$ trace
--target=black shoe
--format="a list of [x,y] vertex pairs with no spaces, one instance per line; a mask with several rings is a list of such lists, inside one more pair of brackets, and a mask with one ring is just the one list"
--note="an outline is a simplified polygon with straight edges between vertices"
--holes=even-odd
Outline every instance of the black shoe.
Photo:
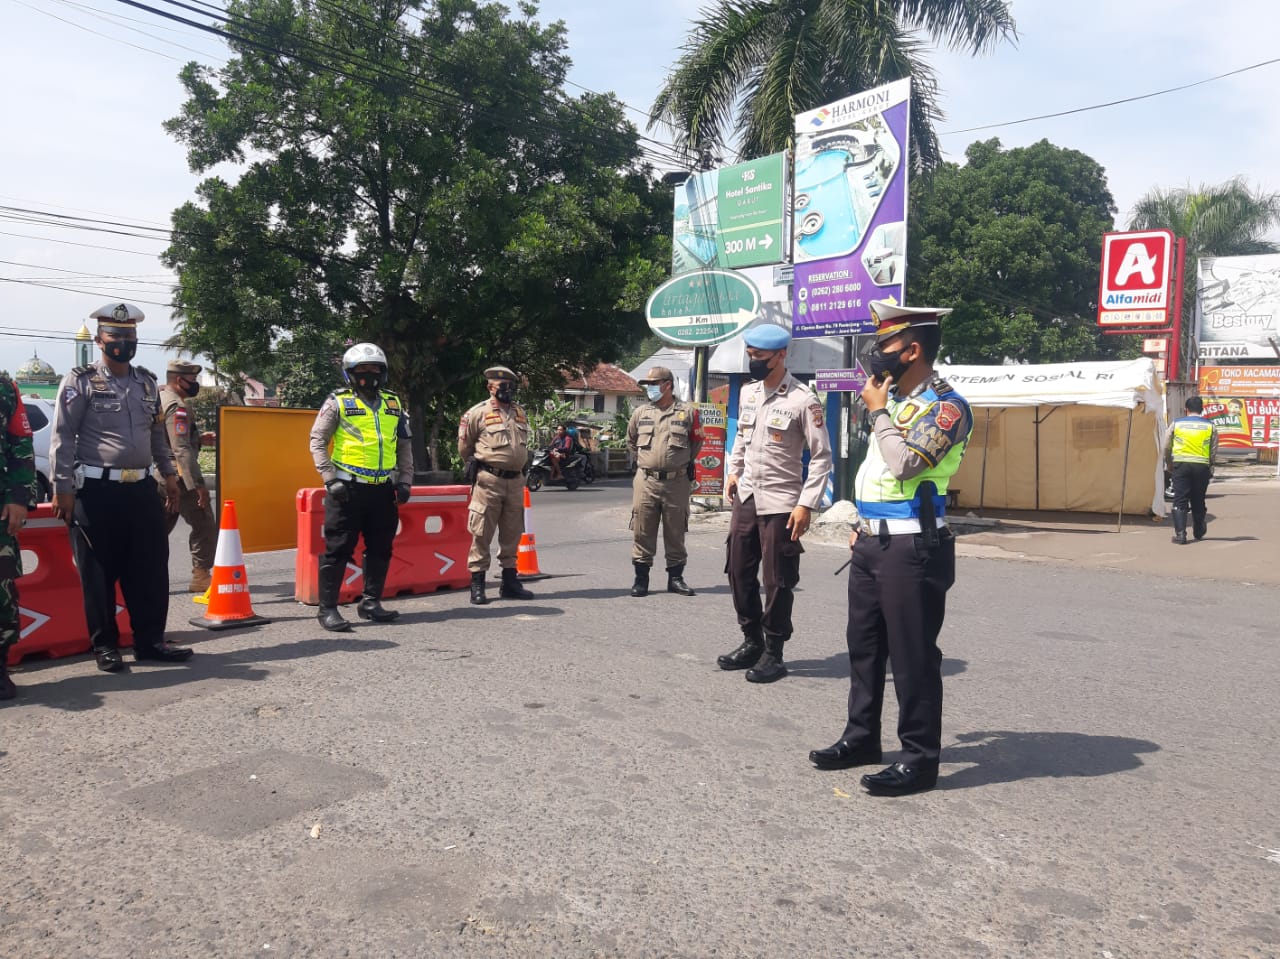
[[899,762],[895,762],[880,772],[861,777],[861,783],[871,794],[893,796],[902,795],[929,790],[936,786],[938,775],[937,766],[909,765]]
[[534,594],[523,586],[518,579],[518,572],[514,569],[502,569],[502,580],[499,594],[501,598],[527,600],[534,599]]
[[476,605],[486,605],[489,601],[486,594],[485,576],[485,572],[474,572],[471,577],[470,588],[470,603]]
[[351,632],[351,626],[341,615],[337,607],[322,607],[318,610],[317,619],[320,625],[324,630],[332,632]]
[[783,650],[784,638],[770,635],[765,637],[765,650],[754,667],[748,669],[745,677],[748,682],[761,684],[775,682],[785,677],[788,673],[783,661]]
[[1173,534],[1171,540],[1174,544],[1183,545],[1188,543],[1185,531],[1184,531]]
[[882,751],[880,747],[869,743],[855,744],[843,739],[824,749],[813,750],[809,754],[809,760],[820,770],[840,770],[865,765],[876,764],[882,761]]
[[1194,539],[1198,541],[1204,538],[1207,532],[1207,520],[1204,516],[1199,518],[1193,518],[1193,531]]
[[365,597],[359,604],[357,608],[357,614],[359,618],[379,623],[389,623],[397,619],[400,614],[398,610],[394,611],[385,609],[377,598]]
[[748,669],[756,665],[764,651],[763,639],[746,635],[741,645],[731,652],[718,657],[717,662],[722,671]]
[[156,646],[134,646],[134,659],[138,662],[148,661],[174,663],[183,662],[191,658],[194,652],[191,648],[178,647],[163,642]]
[[649,587],[649,583],[650,567],[637,562],[633,562],[634,573],[635,577],[630,594],[633,597],[643,597],[648,595]]
[[119,649],[115,648],[103,648],[94,650],[98,669],[107,673],[128,672],[129,668],[121,656]]
[[694,590],[687,584],[681,575],[669,575],[667,587],[667,592],[676,593],[685,596],[692,596],[696,595]]
[[4,658],[7,653],[7,649],[0,649],[0,701],[11,700],[17,697],[18,693],[17,687],[12,681],[8,674],[7,667]]

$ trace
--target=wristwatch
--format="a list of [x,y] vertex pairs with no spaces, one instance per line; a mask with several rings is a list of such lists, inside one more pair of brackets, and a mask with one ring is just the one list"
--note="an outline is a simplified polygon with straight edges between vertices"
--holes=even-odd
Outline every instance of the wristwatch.
[[874,421],[875,417],[879,415],[890,416],[889,412],[886,408],[882,407],[875,410],[870,413],[870,418]]

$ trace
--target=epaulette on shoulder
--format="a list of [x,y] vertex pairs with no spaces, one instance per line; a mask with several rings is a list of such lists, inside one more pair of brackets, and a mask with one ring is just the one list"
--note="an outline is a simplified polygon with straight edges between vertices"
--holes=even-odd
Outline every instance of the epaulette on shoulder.
[[342,387],[332,391],[331,396],[336,397],[354,395],[354,390],[349,387]]
[[134,366],[138,371],[147,377],[158,382],[158,378],[156,374],[144,367],[140,366]]
[[86,375],[92,372],[95,368],[89,364],[85,366],[78,366],[70,370],[71,375],[78,377]]

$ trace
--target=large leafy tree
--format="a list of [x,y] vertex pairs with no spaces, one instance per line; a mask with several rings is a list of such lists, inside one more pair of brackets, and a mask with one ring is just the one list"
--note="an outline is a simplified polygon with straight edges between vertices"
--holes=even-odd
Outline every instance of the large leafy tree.
[[180,75],[189,99],[166,128],[187,146],[191,169],[204,173],[223,163],[238,167],[236,181],[212,174],[174,215],[174,239],[166,260],[179,271],[180,332],[185,348],[216,357],[224,369],[273,372],[301,396],[315,393],[314,378],[353,340],[375,340],[389,353],[393,386],[405,392],[417,425],[417,460],[422,464],[424,431],[432,454],[445,419],[480,393],[482,368],[498,361],[523,372],[535,388],[554,379],[559,368],[612,359],[644,335],[643,298],[665,272],[667,231],[631,128],[614,97],[589,93],[572,100],[561,91],[568,65],[563,24],[539,25],[534,5],[522,4],[516,19],[501,5],[470,0],[235,0],[224,29],[234,56],[222,70],[189,64]]
[[999,363],[1006,359],[1039,362],[1105,358],[1135,353],[1135,347],[1124,338],[1100,335],[1095,322],[1102,234],[1112,228],[1115,209],[1102,167],[1087,155],[1042,141],[1027,147],[1004,150],[997,139],[973,143],[966,151],[966,165],[944,164],[930,178],[912,183],[907,286],[909,302],[955,308],[944,326],[943,352],[956,362]]
[[1185,351],[1194,333],[1192,324],[1199,256],[1239,256],[1278,252],[1280,245],[1266,238],[1280,227],[1280,194],[1253,190],[1243,178],[1237,177],[1220,184],[1166,189],[1154,188],[1137,202],[1129,226],[1130,230],[1167,229],[1186,240],[1184,293],[1182,307],[1183,321],[1183,341],[1180,347]]
[[695,21],[683,51],[651,109],[651,125],[664,123],[691,154],[735,141],[742,156],[757,156],[782,150],[792,141],[793,115],[891,81],[912,77],[911,154],[918,168],[929,169],[942,161],[933,123],[942,116],[937,100],[937,81],[923,54],[930,40],[977,55],[1016,35],[1008,0],[717,0]]

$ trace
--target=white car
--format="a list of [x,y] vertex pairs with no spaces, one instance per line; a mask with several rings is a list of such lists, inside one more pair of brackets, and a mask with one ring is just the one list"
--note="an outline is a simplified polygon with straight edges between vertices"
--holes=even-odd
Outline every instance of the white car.
[[51,465],[49,459],[54,409],[53,401],[36,397],[24,396],[22,400],[33,434],[34,459],[37,473],[38,495],[38,502],[46,502],[50,500],[52,491],[51,476]]

